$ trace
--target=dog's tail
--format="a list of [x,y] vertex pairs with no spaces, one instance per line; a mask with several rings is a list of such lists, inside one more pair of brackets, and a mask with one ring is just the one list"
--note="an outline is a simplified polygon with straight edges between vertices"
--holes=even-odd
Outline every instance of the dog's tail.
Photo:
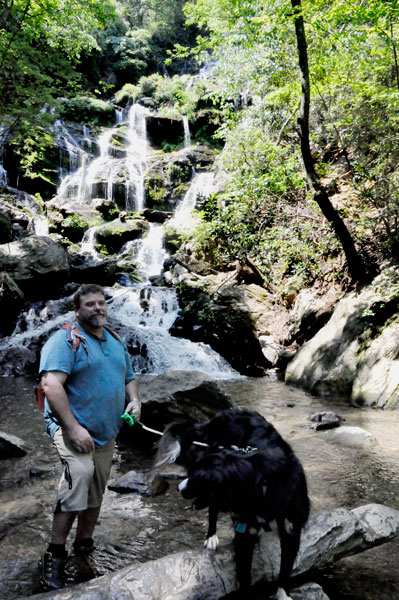
[[[153,468],[158,468],[164,465],[174,463],[181,454],[183,441],[192,429],[192,423],[185,421],[178,421],[170,424],[166,427],[161,438],[157,444],[157,451],[155,457],[154,456]],[[189,444],[191,440],[191,435],[190,437]]]

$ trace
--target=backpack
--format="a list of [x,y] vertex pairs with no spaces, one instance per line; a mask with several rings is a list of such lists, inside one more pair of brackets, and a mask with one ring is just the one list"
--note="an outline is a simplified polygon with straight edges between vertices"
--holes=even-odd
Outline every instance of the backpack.
[[[81,334],[77,326],[71,323],[67,323],[62,327],[66,332],[66,339],[71,345],[73,352],[76,353],[81,343],[87,355],[89,366],[90,364],[90,360],[86,340]],[[35,388],[35,395],[37,408],[42,412],[44,411],[44,405],[45,395],[40,381],[39,383]],[[104,326],[104,329],[114,337],[123,346],[122,341],[118,334],[108,327]]]

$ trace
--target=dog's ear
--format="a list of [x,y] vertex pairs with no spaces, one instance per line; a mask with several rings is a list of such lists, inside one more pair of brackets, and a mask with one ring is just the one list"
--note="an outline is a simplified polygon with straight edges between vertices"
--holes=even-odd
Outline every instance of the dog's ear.
[[174,463],[177,459],[192,441],[193,437],[193,424],[189,421],[185,421],[181,420],[170,423],[165,429],[161,438],[157,445],[157,452],[153,464],[153,468],[158,468],[161,466]]
[[163,437],[159,443],[156,455],[153,462],[153,468],[158,468],[164,465],[170,464],[174,463],[179,456],[181,452],[181,446],[178,440],[172,438],[168,440]]

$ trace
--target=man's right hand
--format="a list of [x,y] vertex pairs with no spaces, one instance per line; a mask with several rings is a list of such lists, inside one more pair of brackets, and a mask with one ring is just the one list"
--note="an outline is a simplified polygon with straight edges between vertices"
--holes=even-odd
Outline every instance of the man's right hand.
[[91,453],[95,450],[94,442],[87,429],[80,425],[73,414],[64,388],[64,384],[67,378],[67,373],[56,371],[42,373],[42,384],[44,392],[51,409],[55,414],[69,440],[74,448],[81,453]]
[[83,453],[89,453],[94,452],[95,448],[94,442],[88,431],[78,423],[70,427],[65,427],[63,428],[68,438],[72,445],[78,452]]

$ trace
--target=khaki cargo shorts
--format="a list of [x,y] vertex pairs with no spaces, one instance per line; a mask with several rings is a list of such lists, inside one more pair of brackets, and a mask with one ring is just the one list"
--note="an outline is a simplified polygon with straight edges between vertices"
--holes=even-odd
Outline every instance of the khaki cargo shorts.
[[64,468],[63,474],[59,483],[57,495],[53,510],[57,512],[71,512],[80,511],[101,506],[103,496],[110,473],[115,444],[115,438],[103,446],[95,449],[94,453],[86,454],[77,452],[72,446],[60,428],[55,432],[53,440]]

